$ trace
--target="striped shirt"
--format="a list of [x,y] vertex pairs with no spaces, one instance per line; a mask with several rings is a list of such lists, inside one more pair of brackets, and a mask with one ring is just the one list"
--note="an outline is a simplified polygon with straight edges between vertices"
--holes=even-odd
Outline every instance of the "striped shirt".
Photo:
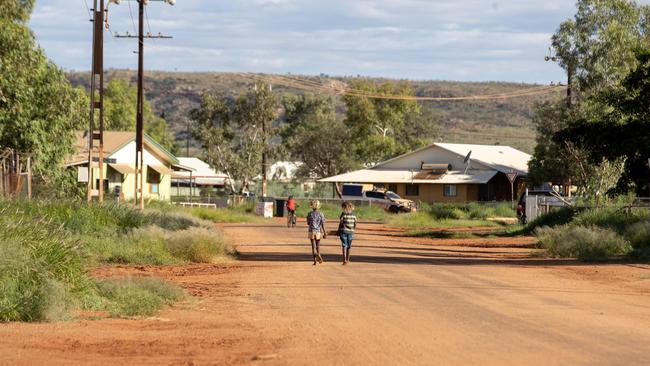
[[341,231],[347,233],[354,233],[356,226],[357,221],[357,217],[352,213],[348,213],[342,212],[340,217],[341,227]]
[[323,227],[325,223],[325,219],[324,215],[320,212],[316,210],[311,210],[307,216],[307,223],[309,227],[308,231],[311,232],[321,232]]

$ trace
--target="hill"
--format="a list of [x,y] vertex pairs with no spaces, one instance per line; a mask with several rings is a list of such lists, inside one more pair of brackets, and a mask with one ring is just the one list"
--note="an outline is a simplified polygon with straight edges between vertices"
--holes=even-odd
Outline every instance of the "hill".
[[[440,141],[463,143],[477,143],[509,145],[530,153],[535,145],[535,133],[532,121],[535,104],[545,98],[560,97],[556,96],[523,97],[501,100],[471,101],[445,101],[423,102],[423,108],[432,108],[438,117]],[[211,72],[207,73],[191,73],[150,71],[145,73],[145,94],[157,114],[164,114],[178,140],[185,140],[189,111],[198,106],[202,96],[206,92],[229,96],[236,96],[252,84],[254,77],[245,74]],[[412,81],[417,96],[442,96],[447,97],[503,93],[524,89],[534,85],[527,84],[497,82]],[[106,71],[106,79],[125,78],[135,83],[137,79],[136,71],[129,70],[111,70]],[[69,79],[73,85],[89,86],[89,72],[72,72],[67,74]],[[279,93],[303,93],[303,90],[281,85],[274,85],[274,90]],[[346,108],[337,96],[337,109],[342,115]],[[349,82],[354,77],[331,77],[337,81]],[[329,78],[326,75],[300,78]],[[391,79],[370,79],[383,82]],[[271,75],[259,75],[264,79]]]

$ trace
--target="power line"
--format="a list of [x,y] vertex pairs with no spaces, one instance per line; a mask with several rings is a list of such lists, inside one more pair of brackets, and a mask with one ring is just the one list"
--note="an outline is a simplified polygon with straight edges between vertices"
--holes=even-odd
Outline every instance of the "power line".
[[[148,30],[148,34],[151,35],[153,34],[152,31],[149,20],[148,12],[147,7],[145,7],[145,11],[144,15],[146,20]],[[156,42],[155,39],[152,39],[155,46]]]
[[91,13],[90,9],[88,5],[87,0],[82,0],[82,1],[84,4],[88,14],[90,20],[92,21],[93,17]]
[[133,29],[135,34],[139,33],[138,32],[133,15],[130,2],[128,2],[128,4],[129,12],[132,23]]
[[530,97],[554,93],[559,91],[566,90],[566,86],[547,86],[526,88],[509,92],[455,97],[428,97],[405,95],[384,94],[356,89],[350,88],[347,84],[333,80],[329,81],[328,85],[321,82],[296,77],[284,76],[244,74],[240,73],[240,75],[247,78],[258,79],[304,90],[321,92],[377,99],[402,100],[419,101],[469,101],[492,100],[506,99],[522,97]]

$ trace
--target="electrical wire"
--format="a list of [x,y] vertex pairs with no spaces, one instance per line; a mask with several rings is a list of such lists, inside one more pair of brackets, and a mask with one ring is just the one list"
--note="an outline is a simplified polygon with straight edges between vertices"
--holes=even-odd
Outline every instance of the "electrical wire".
[[[150,24],[149,19],[147,8],[145,5],[144,10],[144,14],[146,21],[149,33],[149,35],[153,36],[153,35]],[[155,46],[156,42],[155,38],[151,38]]]
[[130,18],[131,18],[132,24],[134,30],[134,34],[138,34],[138,32],[133,15],[130,1],[127,1],[129,10]]
[[84,4],[88,14],[90,20],[94,19],[93,18],[93,17],[90,10],[89,6],[87,2],[87,0],[82,0],[82,1]]
[[333,80],[329,80],[328,84],[324,84],[316,81],[290,76],[258,75],[243,73],[239,73],[241,76],[252,79],[261,79],[267,82],[291,87],[303,90],[337,94],[378,99],[401,100],[426,101],[471,101],[492,100],[507,99],[521,97],[530,97],[544,95],[566,90],[566,86],[547,86],[526,88],[509,92],[455,97],[422,97],[406,95],[396,95],[379,93],[350,88],[344,83]]

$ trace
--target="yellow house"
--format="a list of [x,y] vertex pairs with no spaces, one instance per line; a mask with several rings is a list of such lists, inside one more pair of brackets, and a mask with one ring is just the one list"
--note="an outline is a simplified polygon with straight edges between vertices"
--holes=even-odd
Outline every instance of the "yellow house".
[[[110,196],[118,197],[122,200],[133,200],[135,195],[135,131],[106,131],[104,135],[104,152],[106,164],[103,165],[104,175],[104,191],[108,200]],[[143,147],[143,156],[144,198],[169,201],[171,194],[171,179],[173,167],[184,169],[176,157],[145,133]],[[66,166],[77,169],[78,182],[88,182],[88,137],[86,133],[79,130],[76,134],[76,152],[66,160]],[[94,195],[98,194],[99,184],[99,178],[92,183]],[[94,168],[93,177],[99,177],[98,168]]]
[[[364,169],[322,179],[319,182],[364,184],[367,188],[382,188],[390,190],[407,199],[429,203],[485,201],[505,201],[515,197],[524,189],[524,180],[527,174],[530,155],[509,146],[435,143],[426,147],[391,159],[368,169]],[[509,177],[514,179],[511,185]]]

